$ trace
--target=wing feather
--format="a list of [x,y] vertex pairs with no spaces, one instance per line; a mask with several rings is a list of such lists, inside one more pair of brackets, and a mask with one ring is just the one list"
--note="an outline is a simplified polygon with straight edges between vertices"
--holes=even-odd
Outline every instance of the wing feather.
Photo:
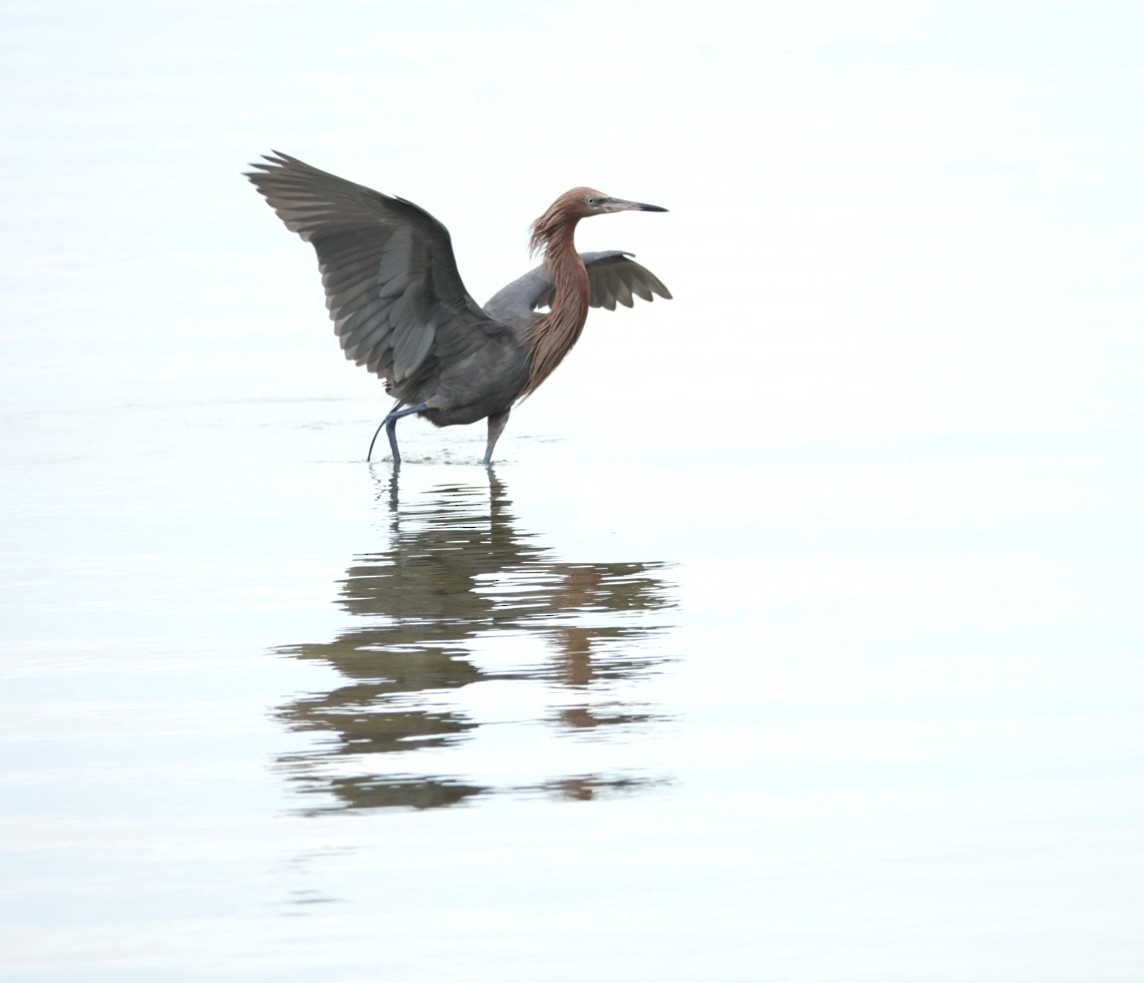
[[[632,308],[634,295],[651,302],[656,295],[671,300],[672,294],[655,275],[632,259],[633,254],[617,250],[581,253],[588,273],[591,293],[590,306],[614,310],[617,303]],[[525,324],[531,317],[534,310],[551,305],[554,291],[553,281],[544,266],[535,268],[497,293],[485,305],[486,314],[508,323]]]
[[377,259],[367,250],[363,250],[359,253],[346,253],[345,258],[334,261],[328,259],[320,265],[323,283],[327,290],[335,295],[353,290],[356,286],[369,285],[376,280]]
[[383,315],[389,303],[385,298],[375,298],[351,308],[350,312],[335,322],[335,331],[344,347],[359,344],[376,326],[384,326],[387,331],[393,326]]
[[387,380],[404,401],[433,368],[435,346],[475,348],[488,339],[488,315],[472,300],[459,276],[448,230],[429,213],[403,198],[391,197],[320,170],[284,153],[265,156],[247,175],[289,229],[313,246],[318,256],[327,303],[339,341],[347,357]]
[[358,333],[352,341],[343,341],[343,348],[347,358],[352,360],[359,365],[367,364],[370,360],[373,352],[380,347],[381,343],[391,332],[391,327],[387,321],[379,320]]
[[328,308],[335,319],[340,317],[344,308],[352,308],[364,300],[383,297],[389,294],[395,295],[404,291],[407,284],[401,284],[393,292],[384,291],[380,288],[371,268],[376,265],[376,260],[369,260],[365,269],[355,275],[346,273],[338,278],[324,276],[323,281],[326,291]]

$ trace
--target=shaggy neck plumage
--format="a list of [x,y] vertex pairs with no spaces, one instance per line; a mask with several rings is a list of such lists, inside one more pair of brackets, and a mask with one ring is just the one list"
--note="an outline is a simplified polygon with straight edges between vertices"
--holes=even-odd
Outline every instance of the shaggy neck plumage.
[[529,381],[522,395],[529,395],[554,371],[579,338],[585,323],[590,304],[590,288],[587,272],[573,242],[576,220],[564,218],[559,224],[549,219],[552,209],[533,225],[532,248],[544,248],[544,262],[554,282],[554,294],[549,312],[538,319],[527,332],[526,343],[530,364]]

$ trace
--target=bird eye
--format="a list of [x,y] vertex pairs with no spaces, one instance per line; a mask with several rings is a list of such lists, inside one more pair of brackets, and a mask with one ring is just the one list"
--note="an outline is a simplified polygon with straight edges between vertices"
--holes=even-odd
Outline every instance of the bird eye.
[[597,204],[598,199],[593,196],[589,196],[585,198],[587,205],[593,205]]

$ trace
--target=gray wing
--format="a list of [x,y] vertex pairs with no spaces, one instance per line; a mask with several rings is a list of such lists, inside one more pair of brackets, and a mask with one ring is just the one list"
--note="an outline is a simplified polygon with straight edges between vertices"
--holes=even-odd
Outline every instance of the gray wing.
[[[589,275],[592,306],[614,310],[617,302],[631,308],[635,295],[652,302],[654,294],[670,300],[672,296],[664,284],[651,272],[631,259],[633,254],[616,250],[580,254]],[[550,304],[553,298],[554,283],[544,266],[533,269],[495,294],[485,305],[485,312],[491,317],[513,324],[530,316],[532,311]]]
[[429,371],[436,356],[459,353],[482,344],[497,328],[466,291],[459,275],[447,228],[427,212],[405,199],[387,196],[318,169],[278,151],[246,174],[289,229],[316,248],[330,315],[345,356],[390,382],[400,398],[403,383]]

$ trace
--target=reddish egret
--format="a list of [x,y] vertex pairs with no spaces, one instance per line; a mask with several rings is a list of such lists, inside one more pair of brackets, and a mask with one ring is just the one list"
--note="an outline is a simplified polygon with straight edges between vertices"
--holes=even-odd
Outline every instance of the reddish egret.
[[543,252],[543,264],[502,289],[481,309],[462,284],[446,227],[414,203],[368,189],[276,151],[246,175],[290,229],[315,247],[332,321],[346,357],[382,378],[396,402],[374,436],[385,426],[395,465],[401,462],[394,428],[399,418],[415,413],[439,427],[488,419],[488,440],[483,462],[487,467],[515,402],[534,391],[555,369],[579,339],[590,306],[631,306],[635,295],[651,302],[654,294],[670,299],[670,293],[660,280],[621,250],[578,254],[573,243],[574,229],[581,218],[627,210],[663,212],[666,208],[614,198],[584,186],[562,194],[532,226],[531,249]]

